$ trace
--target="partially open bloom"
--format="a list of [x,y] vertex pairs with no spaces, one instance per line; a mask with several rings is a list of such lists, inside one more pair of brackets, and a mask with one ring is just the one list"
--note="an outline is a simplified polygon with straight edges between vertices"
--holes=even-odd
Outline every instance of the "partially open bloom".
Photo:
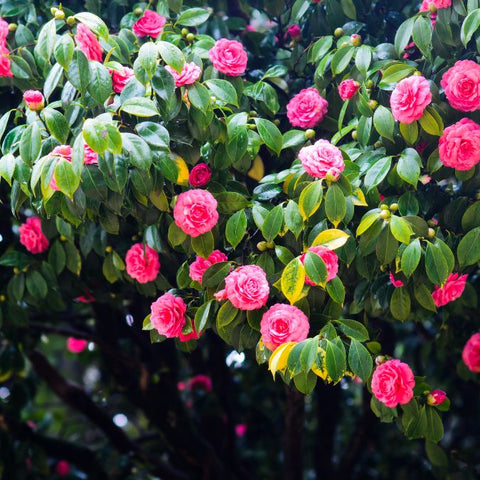
[[451,0],[423,0],[419,11],[421,12],[425,12],[429,11],[431,6],[435,7],[437,9],[447,8],[451,6]]
[[10,60],[8,56],[10,52],[9,51],[4,45],[0,45],[0,77],[13,77],[13,74],[11,70],[11,65]]
[[44,97],[42,93],[37,90],[27,90],[23,95],[24,102],[29,109],[33,111],[41,111],[44,107]]
[[[327,272],[327,283],[331,280],[337,275],[338,269],[338,257],[336,253],[332,250],[328,248],[320,246],[309,247],[308,251],[316,254],[321,257],[324,262],[326,266]],[[305,274],[305,283],[312,286],[317,285]],[[300,261],[304,264],[305,260],[306,252],[300,256]]]
[[298,152],[298,157],[301,161],[303,167],[307,173],[317,178],[325,178],[329,172],[334,178],[338,178],[345,167],[345,165],[342,153],[337,147],[331,144],[328,140],[320,139],[315,144],[304,147]]
[[128,250],[125,258],[126,270],[129,276],[141,283],[146,283],[155,280],[159,272],[160,264],[157,251],[148,246],[141,243],[137,243]]
[[316,88],[310,87],[312,88],[303,89],[288,102],[287,107],[287,116],[292,126],[306,129],[315,127],[322,121],[326,114],[328,109],[328,102],[321,96]]
[[199,163],[193,167],[189,175],[189,179],[188,180],[190,185],[194,187],[202,187],[206,186],[209,182],[211,178],[212,173],[210,167],[205,163]]
[[2,18],[0,18],[0,44],[5,45],[7,36],[8,36],[9,32],[9,23]]
[[98,40],[94,34],[85,24],[79,23],[76,30],[75,40],[80,49],[85,55],[89,60],[97,61],[102,63],[102,59],[103,53],[102,48]]
[[190,85],[196,82],[200,78],[201,74],[201,68],[193,62],[186,62],[181,72],[179,73],[171,67],[167,65],[165,68],[173,77],[175,82],[175,86],[178,87],[186,85]]
[[37,254],[47,251],[50,243],[42,231],[41,226],[41,221],[39,217],[31,217],[26,219],[26,222],[19,227],[20,242],[30,253]]
[[433,406],[435,405],[439,405],[443,403],[447,397],[446,393],[444,391],[436,389],[431,392],[430,393],[427,398],[427,402],[428,404]]
[[480,373],[480,333],[476,333],[468,340],[464,347],[462,354],[462,358],[465,364],[469,370],[476,373]]
[[227,298],[235,308],[242,310],[252,310],[260,308],[266,304],[270,290],[266,275],[263,269],[256,265],[246,265],[238,268],[229,274],[225,279],[225,290],[218,293],[217,300]]
[[397,359],[393,359],[379,365],[377,367],[373,373],[371,386],[372,392],[377,399],[388,407],[393,408],[400,404],[408,404],[413,397],[413,389],[415,385],[414,374],[408,365]]
[[[50,154],[52,156],[59,157],[64,159],[69,162],[72,162],[72,147],[69,145],[61,145],[54,148]],[[53,190],[58,191],[59,189],[56,182],[54,174],[49,184],[49,185]]]
[[85,143],[84,146],[84,164],[87,165],[98,164],[98,154],[93,150]]
[[202,283],[203,275],[208,268],[212,265],[216,263],[227,261],[228,257],[222,252],[218,250],[214,250],[206,259],[200,256],[197,256],[194,262],[190,266],[189,271],[189,275],[192,280]]
[[287,33],[290,35],[293,40],[299,40],[302,36],[302,31],[299,25],[297,24],[293,24],[287,29]]
[[211,230],[217,224],[219,216],[217,209],[217,202],[211,193],[205,190],[197,189],[187,191],[180,194],[174,208],[173,213],[176,225],[185,233],[193,237],[196,237]]
[[392,271],[391,273],[390,271],[389,276],[390,281],[395,288],[403,287],[404,285],[403,281],[399,279],[397,281],[394,277]]
[[168,338],[179,337],[182,329],[186,322],[185,316],[186,310],[186,305],[182,298],[173,295],[169,293],[165,293],[154,302],[151,306],[151,323],[161,336],[162,335]]
[[134,75],[134,69],[127,67],[122,67],[122,69],[118,70],[109,69],[112,79],[112,86],[115,93],[121,93],[127,83]]
[[150,36],[156,39],[162,31],[166,21],[165,17],[161,16],[156,12],[152,10],[147,9],[142,17],[135,22],[132,27],[132,31],[139,37]]
[[407,124],[414,122],[422,117],[425,109],[431,102],[432,96],[428,80],[422,76],[413,75],[400,81],[396,86],[390,97],[390,101],[393,117],[398,121]]
[[439,156],[440,160],[445,166],[461,170],[469,170],[480,162],[480,125],[467,118],[463,118],[458,122],[446,128],[439,140]]
[[468,275],[466,274],[460,276],[456,273],[448,276],[447,280],[444,285],[440,287],[436,285],[432,295],[434,302],[437,307],[443,306],[461,297],[462,294],[465,288],[466,282]]
[[240,76],[245,72],[248,60],[246,51],[244,50],[243,45],[239,42],[234,40],[230,40],[222,38],[216,42],[213,48],[209,52],[209,56],[214,68],[223,73],[230,76]]
[[355,81],[352,79],[348,79],[343,81],[339,84],[338,89],[339,95],[342,100],[347,100],[352,98],[357,92],[360,86],[359,82]]
[[75,337],[69,337],[67,340],[67,349],[72,353],[80,353],[85,350],[88,344],[87,340],[83,339],[73,338]]
[[453,66],[444,73],[441,80],[441,85],[444,89],[448,101],[453,108],[462,111],[473,111],[480,108],[480,65],[471,60],[461,60],[456,62]]
[[287,342],[300,342],[306,339],[308,336],[310,325],[307,316],[298,308],[294,306],[286,304],[275,304],[266,311],[263,315],[260,326],[260,330],[262,335],[262,340],[266,348],[273,351],[279,346]]

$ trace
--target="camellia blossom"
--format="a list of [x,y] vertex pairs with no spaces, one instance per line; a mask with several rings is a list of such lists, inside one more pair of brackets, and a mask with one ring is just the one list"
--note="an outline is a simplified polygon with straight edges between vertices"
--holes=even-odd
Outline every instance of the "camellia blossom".
[[451,0],[423,0],[419,11],[421,12],[425,12],[429,11],[431,6],[433,6],[437,9],[448,8],[451,6]]
[[4,45],[0,45],[0,77],[13,77],[13,74],[11,70],[11,65],[10,60],[8,56],[10,52],[9,51]]
[[341,99],[345,101],[346,100],[351,99],[357,92],[360,86],[359,82],[355,81],[352,79],[348,79],[341,82],[338,87],[338,92]]
[[219,216],[217,209],[217,202],[211,193],[205,190],[199,189],[185,191],[179,195],[173,211],[173,215],[177,226],[185,233],[193,237],[196,237],[211,230],[217,224]]
[[84,339],[80,339],[72,337],[67,338],[67,343],[66,345],[68,350],[72,353],[80,353],[84,351],[88,344],[88,341]]
[[79,23],[76,31],[75,40],[80,49],[85,55],[89,60],[97,61],[102,62],[103,53],[102,48],[98,40],[92,31],[85,24]]
[[468,112],[476,110],[480,108],[480,65],[473,61],[469,60],[462,60],[456,62],[453,66],[444,73],[441,80],[441,86],[444,88],[445,94],[450,105],[457,110]]
[[57,464],[55,468],[55,472],[59,477],[63,477],[67,476],[70,472],[70,466],[68,462],[64,460],[60,460]]
[[240,42],[223,38],[217,41],[214,46],[209,52],[209,57],[215,69],[230,76],[240,76],[245,72],[248,60],[247,53]]
[[303,311],[294,306],[286,304],[275,304],[264,313],[260,325],[260,329],[263,343],[267,349],[273,351],[281,345],[287,342],[300,342],[306,339],[308,336],[310,325],[307,317]]
[[397,281],[394,277],[393,273],[391,272],[390,271],[389,276],[390,281],[395,288],[403,287],[404,285],[403,281],[399,279]]
[[234,307],[243,310],[253,310],[258,309],[264,306],[268,299],[270,288],[264,270],[260,267],[256,265],[246,265],[238,268],[229,274],[225,279],[225,289],[217,293],[215,296],[217,300],[224,299],[228,299]]
[[287,105],[287,117],[293,127],[298,127],[306,129],[315,127],[322,121],[327,113],[328,107],[328,102],[320,94],[316,88],[312,87],[311,88],[303,89],[291,99]]
[[19,227],[20,242],[30,253],[37,254],[47,251],[49,246],[49,241],[42,231],[41,226],[41,221],[39,217],[31,217],[26,219],[26,222]]
[[6,44],[6,40],[9,33],[9,25],[7,21],[6,21],[2,18],[0,18],[0,44],[4,45]]
[[467,118],[463,118],[458,122],[446,128],[439,140],[439,156],[440,160],[445,166],[465,171],[470,169],[480,162],[480,125]]
[[171,67],[167,65],[165,68],[173,77],[175,82],[175,86],[178,87],[195,83],[200,77],[202,71],[200,67],[193,62],[186,62],[183,67],[182,71],[179,73]]
[[477,334],[472,335],[470,339],[466,343],[462,352],[462,358],[465,364],[469,370],[476,373],[480,373],[480,333],[475,333]]
[[241,437],[245,435],[247,430],[247,424],[243,424],[237,424],[235,427],[235,432],[238,437]]
[[123,66],[121,69],[117,70],[109,69],[112,79],[112,87],[115,93],[121,93],[127,83],[131,78],[135,76],[133,68]]
[[449,275],[446,282],[442,287],[436,286],[432,294],[432,297],[436,306],[438,307],[443,306],[461,297],[465,288],[466,282],[468,275],[466,274],[459,276],[459,273]]
[[[328,248],[320,246],[309,247],[308,251],[316,254],[321,257],[324,262],[326,266],[327,272],[327,282],[335,278],[338,272],[338,257],[336,253],[332,250]],[[305,274],[305,283],[312,286],[317,285]],[[300,261],[304,264],[305,260],[306,252],[300,256]]]
[[186,310],[186,305],[183,299],[175,296],[169,293],[165,293],[152,303],[151,308],[151,315],[150,319],[153,326],[158,332],[159,334],[169,338],[179,337],[181,333],[182,329],[186,322],[185,316]]
[[[50,154],[51,156],[60,157],[64,159],[69,162],[72,162],[72,147],[69,145],[61,145],[54,148]],[[53,190],[58,191],[59,189],[55,180],[55,176],[53,175],[50,181],[49,185]]]
[[341,150],[330,143],[328,140],[320,139],[315,144],[304,147],[298,152],[298,157],[301,161],[303,167],[306,172],[316,178],[325,178],[328,173],[337,179],[344,170],[345,165]]
[[205,186],[209,183],[212,174],[211,169],[206,163],[199,163],[193,167],[189,175],[189,179],[188,180],[190,185],[194,187],[201,187]]
[[208,268],[212,265],[216,263],[227,261],[228,257],[222,252],[218,250],[214,250],[206,259],[200,256],[196,256],[195,261],[190,265],[189,270],[189,275],[191,279],[200,283],[201,285],[202,281],[203,275]]
[[207,375],[200,375],[195,376],[188,380],[186,387],[192,390],[203,390],[208,393],[212,391],[212,378]]
[[132,31],[139,37],[150,36],[156,39],[162,31],[164,26],[166,22],[166,18],[158,14],[157,12],[147,9],[144,13],[142,17],[135,22],[132,27]]
[[40,91],[36,90],[27,90],[23,95],[24,102],[29,109],[33,111],[39,111],[43,109],[45,100],[43,95]]
[[394,408],[399,404],[408,404],[413,397],[413,389],[415,385],[414,374],[408,365],[397,359],[393,359],[379,365],[373,373],[371,386],[372,392],[376,398],[390,408]]
[[126,270],[129,276],[141,283],[146,283],[155,280],[160,270],[160,264],[157,251],[147,245],[141,243],[137,243],[128,250],[125,258]]
[[98,164],[98,154],[93,150],[85,143],[84,146],[84,164],[87,165]]
[[390,101],[393,117],[399,122],[407,124],[411,123],[421,118],[427,105],[431,104],[432,96],[428,80],[422,76],[414,75],[400,81],[396,86],[390,97]]
[[297,24],[293,24],[287,29],[287,33],[290,35],[293,40],[299,40],[302,36],[302,31],[299,25]]
[[199,335],[197,331],[196,331],[194,323],[192,321],[192,329],[189,333],[185,334],[181,332],[180,333],[178,337],[181,342],[186,342],[192,340],[197,340],[201,337],[201,332]]
[[427,403],[430,405],[439,405],[443,403],[447,397],[446,393],[444,391],[436,389],[431,392],[430,393],[427,398]]

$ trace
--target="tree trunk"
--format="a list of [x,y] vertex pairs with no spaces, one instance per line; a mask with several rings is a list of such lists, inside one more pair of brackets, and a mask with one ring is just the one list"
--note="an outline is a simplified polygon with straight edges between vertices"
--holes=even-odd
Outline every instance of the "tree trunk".
[[294,389],[286,387],[286,407],[285,418],[284,441],[284,460],[285,480],[301,480],[303,477],[303,458],[304,454],[303,447],[303,436],[305,415],[304,412],[304,395]]

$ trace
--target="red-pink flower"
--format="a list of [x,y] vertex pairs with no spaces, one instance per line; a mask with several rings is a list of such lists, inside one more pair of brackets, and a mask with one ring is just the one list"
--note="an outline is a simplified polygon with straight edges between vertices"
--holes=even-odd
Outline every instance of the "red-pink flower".
[[440,160],[445,166],[454,168],[458,170],[469,170],[480,162],[480,125],[467,118],[463,118],[458,122],[446,128],[439,140],[439,156]]
[[235,427],[235,432],[238,437],[241,437],[245,435],[247,430],[247,424],[237,424]]
[[80,49],[85,55],[89,60],[97,61],[102,62],[103,53],[102,48],[99,42],[96,37],[90,29],[84,24],[80,23],[77,27],[76,35],[75,36],[75,40]]
[[397,281],[394,277],[392,271],[391,273],[390,271],[389,276],[390,281],[395,288],[403,287],[404,285],[403,281],[399,279]]
[[419,11],[421,12],[425,12],[429,11],[431,6],[433,6],[437,9],[447,8],[451,6],[451,0],[423,0]]
[[47,251],[50,243],[42,231],[41,226],[41,221],[39,217],[31,217],[26,219],[26,222],[19,227],[20,242],[30,253],[37,254]]
[[444,391],[436,389],[436,390],[431,391],[427,398],[427,403],[430,405],[439,405],[443,403],[447,397],[446,393]]
[[[69,162],[72,162],[72,147],[69,145],[61,145],[54,148],[50,154],[52,156],[56,157],[60,157],[64,159]],[[59,189],[56,182],[54,174],[50,181],[49,185],[53,190],[58,191]]]
[[294,306],[286,304],[276,304],[271,307],[263,314],[260,326],[262,340],[266,348],[273,351],[279,346],[287,342],[300,342],[306,339],[308,336],[310,325],[307,317],[302,310]]
[[216,295],[217,300],[223,298],[227,298],[235,308],[242,310],[253,310],[263,307],[267,302],[270,290],[266,275],[263,269],[256,265],[247,265],[239,267],[228,275],[225,279],[225,290],[220,292],[218,298]]
[[202,187],[208,184],[211,178],[212,173],[210,168],[207,164],[203,163],[199,163],[193,167],[189,175],[189,184],[194,187]]
[[179,73],[171,67],[167,65],[165,68],[173,77],[175,81],[175,86],[180,87],[180,86],[189,85],[194,83],[200,78],[201,74],[201,68],[193,62],[189,62],[184,64],[183,70]]
[[151,323],[161,336],[162,335],[168,338],[179,337],[182,329],[186,322],[185,316],[186,310],[186,305],[182,298],[173,295],[169,293],[165,293],[154,302],[151,304]]
[[211,193],[205,190],[199,189],[186,191],[180,194],[175,205],[173,213],[176,225],[185,233],[193,237],[196,237],[211,230],[217,224],[219,216],[217,209],[217,202]]
[[[327,282],[333,279],[337,275],[338,271],[338,257],[336,253],[328,248],[321,246],[308,247],[308,251],[316,254],[321,257],[324,262],[326,266],[327,272]],[[305,274],[305,283],[309,285],[313,286],[317,285]],[[300,261],[304,264],[305,260],[306,252],[300,256]]]
[[202,333],[198,334],[195,328],[195,326],[193,322],[192,323],[192,329],[189,333],[185,334],[184,335],[181,331],[178,337],[181,342],[186,342],[192,340],[198,340],[200,337]]
[[84,164],[88,165],[97,164],[98,164],[98,154],[93,150],[85,143],[84,146]]
[[476,110],[480,108],[480,65],[473,61],[469,60],[462,60],[456,62],[452,67],[443,74],[441,81],[441,85],[444,89],[448,101],[452,107],[458,110],[468,112]]
[[0,77],[13,77],[13,73],[11,71],[11,65],[10,60],[8,56],[10,52],[9,51],[4,45],[0,45]]
[[209,56],[214,68],[223,73],[230,76],[240,76],[245,72],[248,60],[246,51],[244,49],[242,44],[238,41],[225,39],[221,39],[216,42],[214,46],[209,52]]
[[112,86],[115,93],[121,93],[127,83],[134,75],[134,71],[132,68],[123,66],[120,70],[109,69],[112,79]]
[[86,304],[92,303],[96,301],[96,300],[92,293],[87,289],[84,290],[84,295],[75,298],[75,301]]
[[298,157],[301,161],[303,167],[306,172],[316,178],[325,178],[329,174],[335,178],[338,178],[345,167],[345,165],[342,153],[337,147],[331,144],[328,140],[320,139],[315,144],[304,147],[298,152]]
[[162,31],[164,24],[165,26],[166,21],[165,17],[162,16],[155,12],[151,10],[147,9],[142,17],[135,22],[132,27],[132,31],[139,37],[150,36],[156,39]]
[[203,275],[208,268],[212,265],[216,263],[227,261],[228,257],[222,252],[218,250],[214,250],[206,259],[200,256],[197,256],[194,262],[190,266],[189,271],[189,275],[191,279],[200,283],[201,285],[202,281]]
[[70,471],[70,467],[68,462],[63,460],[62,460],[57,463],[57,464],[55,468],[55,472],[58,476],[63,477],[67,476],[68,475]]
[[1,46],[6,44],[6,39],[9,33],[9,25],[7,21],[6,21],[2,18],[0,18],[0,42]]
[[374,371],[371,384],[372,392],[376,398],[390,408],[394,408],[399,404],[408,404],[413,397],[413,389],[415,385],[414,374],[408,365],[396,359],[380,364]]
[[41,111],[44,107],[44,97],[42,93],[37,90],[27,90],[23,95],[24,102],[29,109],[33,111]]
[[413,75],[400,81],[396,86],[390,97],[390,101],[393,117],[398,121],[407,124],[411,123],[421,118],[427,105],[431,103],[432,97],[428,80],[422,76]]
[[135,243],[128,251],[125,258],[126,270],[129,276],[141,283],[146,283],[155,280],[160,270],[160,264],[157,251],[147,245],[140,243]]
[[67,340],[67,349],[72,353],[80,353],[85,350],[88,344],[87,340],[83,339],[73,338],[75,337],[69,337]]
[[316,88],[310,87],[312,88],[303,89],[288,102],[287,107],[287,116],[292,126],[306,129],[315,127],[322,121],[326,114],[328,109],[328,102],[321,96]]
[[338,92],[341,99],[345,101],[346,100],[351,99],[357,92],[360,86],[359,82],[355,81],[352,79],[348,79],[341,82],[338,87]]
[[297,24],[293,24],[287,29],[287,33],[290,35],[293,40],[299,40],[302,36],[302,31],[299,25]]
[[465,345],[462,354],[462,358],[465,364],[469,370],[476,373],[480,373],[480,333],[475,333],[477,334],[472,335]]
[[189,380],[186,387],[192,390],[198,389],[199,390],[203,390],[208,393],[212,391],[212,381],[210,377],[206,375],[196,375]]
[[447,280],[444,285],[440,287],[436,285],[432,295],[434,302],[437,307],[443,306],[461,297],[462,294],[465,288],[466,282],[468,275],[466,274],[460,276],[456,273],[448,276]]

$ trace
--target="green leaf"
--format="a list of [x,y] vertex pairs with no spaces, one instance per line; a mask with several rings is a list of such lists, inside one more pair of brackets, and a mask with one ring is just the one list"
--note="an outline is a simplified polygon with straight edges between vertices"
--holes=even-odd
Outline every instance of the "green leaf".
[[233,85],[229,81],[220,79],[211,79],[204,82],[207,87],[210,91],[212,95],[216,97],[217,102],[219,101],[223,104],[230,104],[238,107],[238,102],[237,93]]
[[185,59],[184,55],[181,50],[170,42],[162,41],[158,41],[156,42],[160,55],[166,64],[170,66],[180,74],[185,63]]
[[356,235],[357,236],[359,236],[366,232],[380,217],[379,216],[380,210],[376,209],[375,210],[368,212],[363,216],[361,221],[357,228]]
[[399,127],[400,133],[404,139],[409,145],[414,145],[418,138],[418,121],[413,122],[408,124],[399,123]]
[[112,82],[111,77],[107,69],[101,64],[97,62],[89,62],[89,81],[87,89],[91,96],[98,104],[103,105],[112,92]]
[[371,47],[366,45],[361,45],[357,50],[355,58],[355,63],[357,68],[364,77],[368,76],[366,75],[371,62],[372,58],[372,51]]
[[425,441],[425,447],[427,456],[431,464],[437,467],[444,469],[448,468],[449,461],[447,456],[445,452],[441,447],[434,443],[429,441]]
[[421,258],[421,254],[422,250],[419,239],[415,239],[407,246],[403,252],[401,259],[401,268],[403,273],[408,277],[414,273],[417,268]]
[[425,269],[428,277],[435,285],[440,286],[446,281],[449,273],[449,270],[447,260],[440,246],[437,244],[428,243],[425,253]]
[[170,136],[168,130],[164,127],[154,122],[147,121],[137,124],[135,128],[138,134],[151,146],[166,150],[169,150],[170,140]]
[[432,24],[430,19],[423,16],[418,16],[415,21],[412,32],[412,38],[416,46],[425,57],[429,58],[431,53],[432,45]]
[[244,210],[240,210],[230,217],[227,222],[225,231],[226,239],[232,246],[235,249],[243,238],[246,232],[247,224],[247,217]]
[[427,406],[426,409],[427,426],[425,434],[425,438],[431,442],[436,443],[440,441],[443,437],[444,433],[443,425],[439,414],[434,407]]
[[310,217],[317,211],[321,204],[323,197],[323,184],[321,180],[311,182],[305,189],[302,190],[299,199],[299,203],[298,205],[300,213],[304,220],[306,220]]
[[222,192],[215,195],[218,204],[217,206],[219,213],[230,214],[234,213],[239,210],[243,209],[249,205],[249,201],[242,195],[238,193],[234,192]]
[[69,134],[70,130],[68,123],[64,115],[57,111],[49,107],[42,110],[42,116],[45,122],[47,127],[50,132],[60,143],[65,144]]
[[303,222],[301,213],[299,207],[295,201],[290,200],[287,205],[284,211],[285,225],[295,236],[296,239],[302,231],[303,227]]
[[141,97],[134,97],[126,100],[121,106],[121,110],[129,114],[139,117],[150,117],[159,115],[155,102],[147,98]]
[[457,249],[457,255],[460,266],[461,267],[472,265],[480,261],[480,227],[476,227],[468,232],[463,238],[460,242]]
[[365,382],[368,380],[372,371],[373,367],[373,362],[372,357],[368,350],[360,342],[353,338],[351,340],[348,356],[348,363],[351,371]]
[[48,254],[48,261],[54,269],[56,274],[58,275],[62,272],[65,267],[66,263],[66,255],[62,243],[57,239],[50,248]]
[[11,186],[12,179],[14,172],[16,163],[15,156],[9,153],[0,158],[0,176]]
[[369,334],[366,328],[362,323],[355,320],[347,319],[340,319],[335,322],[339,324],[340,330],[347,336],[360,342],[364,342],[369,340]]
[[471,39],[473,35],[478,29],[480,25],[480,9],[476,9],[471,11],[464,20],[462,24],[460,34],[460,38],[464,46],[466,47],[468,43]]
[[300,298],[303,288],[305,280],[305,269],[299,258],[295,258],[284,269],[281,276],[281,288],[282,292],[292,305]]
[[125,133],[121,133],[123,151],[125,155],[129,159],[130,165],[145,170],[149,169],[153,160],[152,151],[146,142],[140,136],[130,133],[123,132]]
[[315,253],[311,251],[307,251],[305,256],[304,263],[305,272],[309,279],[315,284],[325,286],[327,281],[328,272],[325,263],[321,257]]
[[194,107],[200,110],[205,112],[210,106],[211,101],[209,92],[207,88],[201,84],[197,82],[189,87],[187,91],[188,91],[188,96],[189,100]]
[[389,227],[392,234],[398,241],[403,243],[407,245],[410,243],[410,238],[412,234],[413,236],[413,231],[409,223],[401,217],[393,215],[390,219]]
[[189,27],[194,26],[198,26],[202,24],[210,17],[211,13],[210,11],[204,8],[191,8],[181,13],[176,22],[176,25],[189,26]]
[[158,53],[158,49],[155,44],[151,42],[147,42],[142,45],[139,50],[137,59],[134,65],[134,68],[140,66],[143,71],[148,75],[148,79],[152,79],[155,73],[157,66]]
[[396,83],[405,78],[409,76],[415,71],[415,67],[402,63],[396,63],[386,68],[382,77],[382,79],[379,83],[379,88],[389,88],[390,84]]
[[196,237],[192,237],[191,241],[192,247],[196,254],[204,258],[208,258],[212,252],[214,248],[214,239],[213,235],[211,231],[210,231]]
[[78,21],[84,24],[88,27],[97,35],[101,37],[106,40],[108,40],[109,32],[108,28],[101,18],[91,13],[87,12],[82,12],[75,15],[74,16]]
[[80,183],[80,177],[75,174],[72,164],[63,158],[60,158],[55,166],[54,175],[57,186],[59,190],[71,199],[73,199],[73,195],[77,189]]
[[202,277],[202,286],[206,288],[217,288],[218,286],[225,278],[230,272],[231,266],[229,262],[217,262],[209,267],[204,273]]
[[38,38],[37,44],[35,47],[34,52],[36,57],[38,56],[42,58],[45,62],[49,62],[54,50],[55,45],[56,41],[56,24],[54,18],[45,24],[40,31]]
[[338,276],[337,276],[330,280],[327,284],[326,290],[332,300],[340,305],[343,305],[345,298],[345,288],[342,282]]
[[312,393],[314,389],[317,382],[317,376],[311,371],[306,372],[302,372],[294,376],[293,380],[296,388],[302,393],[306,395]]
[[415,17],[412,17],[403,22],[396,31],[394,43],[395,47],[398,57],[401,57],[410,39],[413,30],[413,26],[415,21]]
[[437,311],[432,295],[430,291],[425,284],[422,283],[415,286],[414,290],[414,294],[415,298],[422,307],[429,311],[435,312]]
[[401,153],[397,166],[397,172],[401,179],[410,184],[416,187],[420,176],[420,168],[422,164],[421,158],[416,150],[412,148],[407,148]]
[[87,119],[84,124],[82,132],[84,140],[90,148],[96,152],[102,154],[106,150],[107,146],[107,140],[108,132],[105,125],[101,122],[95,119]]
[[226,301],[220,308],[217,314],[216,324],[218,328],[224,328],[232,324],[236,317],[239,312],[229,301]]
[[380,234],[377,241],[375,249],[376,249],[376,255],[381,264],[386,265],[393,261],[397,253],[398,249],[398,243],[391,233],[389,228],[384,228]]
[[380,135],[392,141],[394,141],[393,135],[395,122],[391,110],[381,105],[379,105],[375,111],[373,119],[373,123],[375,128]]
[[465,212],[462,217],[462,227],[465,232],[471,230],[480,224],[480,201],[476,201],[476,202],[469,206]]
[[55,64],[51,69],[45,81],[43,89],[45,98],[47,101],[59,84],[63,76],[63,70],[60,64]]
[[26,276],[26,286],[27,290],[34,298],[38,299],[42,299],[46,297],[48,293],[48,287],[47,283],[42,275],[38,271],[34,270],[28,272]]
[[331,63],[331,70],[334,75],[341,73],[346,69],[350,62],[355,52],[354,47],[350,46],[346,46],[341,48],[333,55]]
[[210,300],[209,302],[205,303],[199,307],[195,314],[194,320],[195,330],[199,334],[204,330],[208,323],[211,315],[215,307],[215,303],[214,300]]
[[384,157],[379,160],[372,165],[368,170],[366,176],[365,174],[364,183],[368,190],[380,184],[387,175],[391,167],[392,159],[391,157]]
[[41,138],[40,129],[37,122],[34,122],[27,127],[24,131],[21,138],[20,145],[20,154],[22,159],[27,165],[31,165],[35,161],[39,154],[41,149]]
[[390,310],[394,318],[398,320],[403,321],[407,320],[410,313],[411,306],[411,302],[409,294],[405,287],[399,287],[394,289],[394,291],[390,300]]
[[419,120],[420,125],[425,132],[431,135],[437,136],[441,136],[443,134],[444,126],[443,121],[440,115],[436,111],[433,107],[427,106],[422,116]]
[[346,369],[346,354],[344,345],[340,338],[336,336],[332,341],[328,341],[326,347],[326,368],[328,375],[335,384],[344,376]]
[[266,216],[263,224],[261,230],[263,235],[267,242],[273,241],[281,231],[283,223],[283,209],[281,205],[278,205],[271,210],[270,210]]
[[56,43],[54,51],[54,55],[57,62],[67,71],[73,58],[74,50],[74,43],[71,35],[67,33],[60,37]]
[[343,220],[346,214],[346,201],[345,196],[340,186],[336,184],[332,184],[328,189],[326,194],[325,201],[325,210],[327,218],[332,222],[335,227]]
[[268,120],[256,117],[255,122],[257,126],[258,132],[265,145],[275,152],[279,156],[283,146],[283,138],[281,133],[277,126],[272,122]]

